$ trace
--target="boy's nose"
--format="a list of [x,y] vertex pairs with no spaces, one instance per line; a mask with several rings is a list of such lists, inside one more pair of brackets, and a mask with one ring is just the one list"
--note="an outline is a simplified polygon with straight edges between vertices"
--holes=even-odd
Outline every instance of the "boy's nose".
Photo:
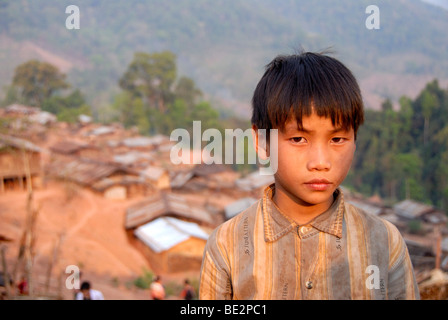
[[309,152],[309,159],[307,163],[307,166],[308,170],[313,171],[326,171],[330,170],[331,166],[330,156],[328,152],[325,147],[314,147],[316,148],[311,148]]

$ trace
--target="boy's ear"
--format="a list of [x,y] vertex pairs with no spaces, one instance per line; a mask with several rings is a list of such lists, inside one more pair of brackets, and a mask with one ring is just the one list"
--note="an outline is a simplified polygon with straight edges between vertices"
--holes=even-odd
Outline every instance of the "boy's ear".
[[266,137],[265,135],[261,134],[259,134],[258,127],[257,129],[256,125],[252,125],[252,132],[254,148],[259,158],[263,160],[267,160],[269,157],[269,148],[267,144]]

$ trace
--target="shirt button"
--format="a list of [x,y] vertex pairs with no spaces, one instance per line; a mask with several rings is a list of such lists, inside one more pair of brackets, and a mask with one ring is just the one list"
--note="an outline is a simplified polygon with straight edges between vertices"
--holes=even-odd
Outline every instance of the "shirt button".
[[300,227],[300,230],[301,234],[305,234],[308,230],[308,228],[304,226]]

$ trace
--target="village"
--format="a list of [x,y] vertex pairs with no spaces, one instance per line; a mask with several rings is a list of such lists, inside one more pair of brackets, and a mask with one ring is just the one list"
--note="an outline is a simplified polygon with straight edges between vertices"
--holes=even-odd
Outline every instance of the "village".
[[[58,122],[54,115],[34,107],[14,104],[0,110],[0,232],[1,264],[0,292],[3,299],[73,299],[73,290],[67,287],[67,266],[75,266],[82,271],[82,279],[90,280],[94,288],[102,291],[106,299],[149,300],[148,285],[156,275],[161,276],[169,299],[178,299],[184,280],[189,279],[197,291],[204,247],[210,233],[219,225],[249,207],[261,197],[263,189],[273,182],[273,175],[261,175],[256,171],[245,175],[224,164],[189,163],[173,164],[170,160],[170,151],[175,143],[165,135],[143,136],[133,129],[126,129],[119,123],[106,125],[93,122],[90,116],[80,116],[77,123]],[[446,213],[430,205],[409,199],[390,204],[375,196],[367,198],[341,185],[346,200],[370,214],[382,217],[395,225],[401,232],[406,242],[414,268],[422,299],[448,299],[448,234]],[[23,278],[27,278],[30,291],[26,296],[16,291],[16,283]]]

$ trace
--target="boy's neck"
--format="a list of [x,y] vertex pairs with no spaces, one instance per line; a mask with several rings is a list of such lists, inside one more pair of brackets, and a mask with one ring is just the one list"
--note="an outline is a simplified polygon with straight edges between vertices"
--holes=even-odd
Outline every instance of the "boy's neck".
[[273,193],[272,200],[274,202],[284,215],[286,215],[300,225],[306,224],[316,217],[323,213],[330,208],[334,201],[334,196],[330,197],[326,202],[314,205],[305,203],[298,198],[281,188],[278,188],[276,184],[274,195]]

